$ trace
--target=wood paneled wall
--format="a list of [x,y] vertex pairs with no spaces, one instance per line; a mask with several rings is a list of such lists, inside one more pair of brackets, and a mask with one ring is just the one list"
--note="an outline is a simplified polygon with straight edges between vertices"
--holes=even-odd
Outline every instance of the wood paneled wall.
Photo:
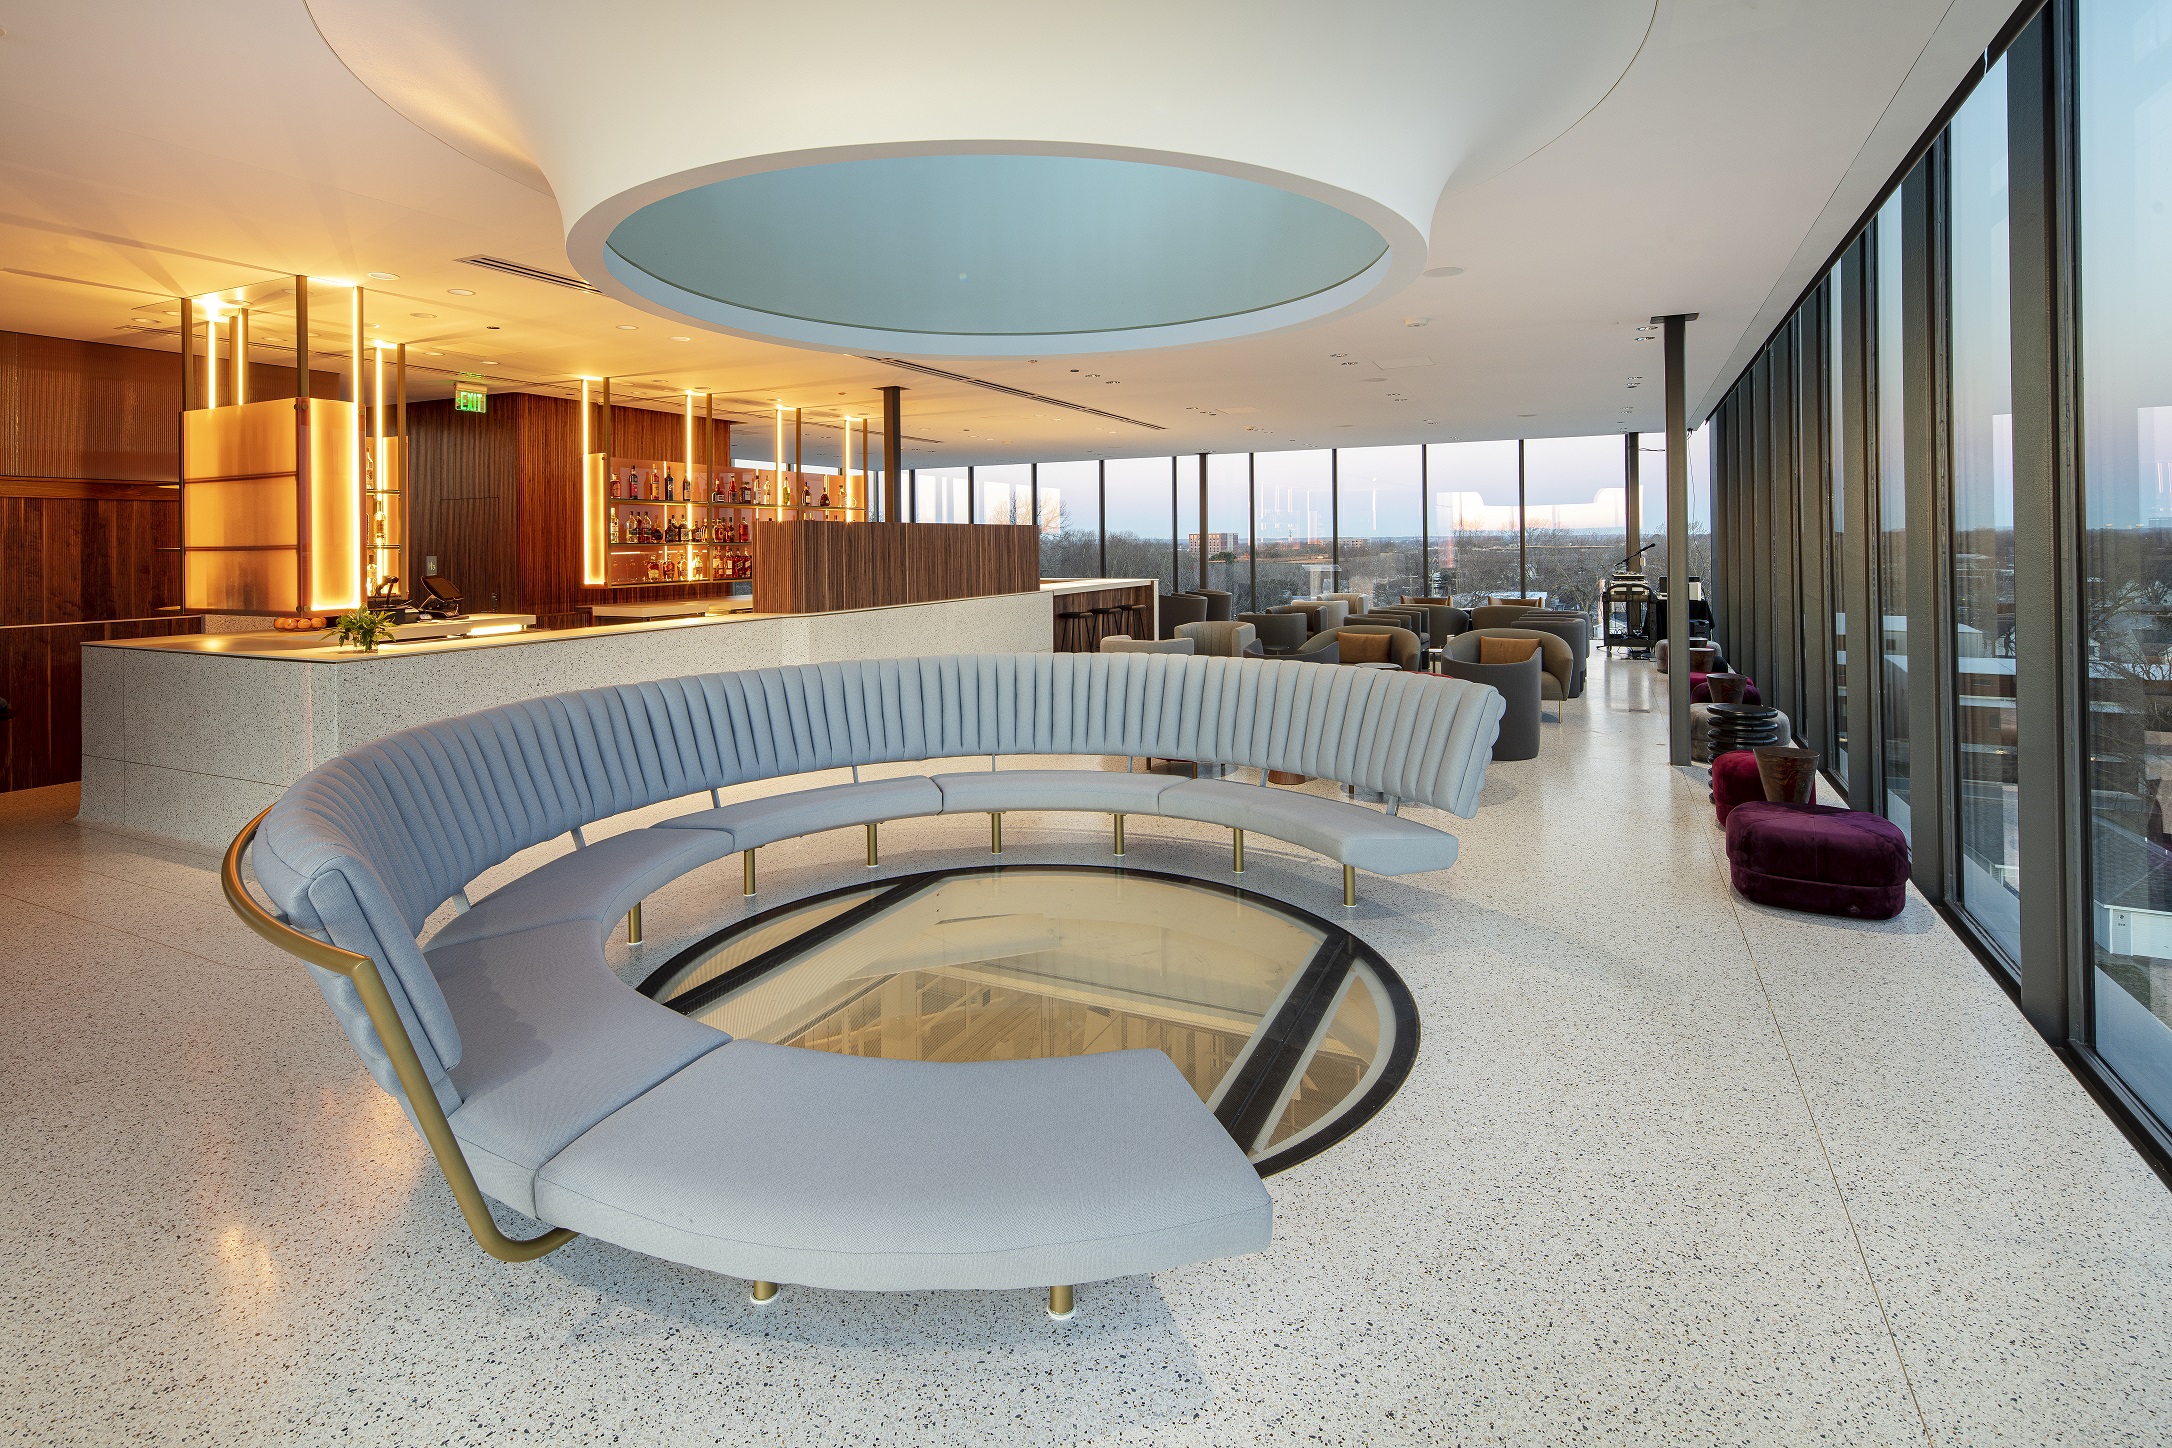
[[[545,628],[579,627],[593,622],[588,608],[603,602],[644,602],[725,596],[729,584],[707,583],[621,588],[588,587],[581,582],[580,433],[579,404],[573,400],[518,393],[493,394],[486,414],[456,413],[449,401],[410,405],[409,424],[415,494],[409,542],[418,562],[438,554],[439,571],[459,584],[472,607],[532,613]],[[684,420],[677,415],[615,406],[615,451],[620,457],[681,460],[685,451]],[[697,421],[696,458],[702,456]]]
[[14,790],[74,781],[80,773],[81,645],[87,641],[196,632],[200,618],[164,613],[179,602],[177,493],[166,485],[178,477],[179,367],[172,353],[0,331],[0,690],[16,716],[0,727],[0,789]]
[[1036,591],[1039,587],[1039,530],[1032,525],[858,524],[823,522],[757,522],[754,606],[757,612],[794,613],[873,607]]

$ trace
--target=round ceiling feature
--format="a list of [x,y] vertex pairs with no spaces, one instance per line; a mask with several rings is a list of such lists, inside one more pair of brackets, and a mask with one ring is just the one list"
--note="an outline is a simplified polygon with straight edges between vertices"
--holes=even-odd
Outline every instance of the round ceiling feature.
[[[1173,333],[1241,334],[1311,318],[1372,290],[1391,250],[1381,231],[1350,211],[1282,185],[1185,166],[1085,155],[939,154],[883,156],[772,169],[691,186],[633,208],[609,231],[602,258],[613,280],[653,303],[725,327],[806,342],[969,354],[1034,354],[1064,346],[1101,350],[1195,339]],[[880,216],[880,227],[837,226],[838,216]]]

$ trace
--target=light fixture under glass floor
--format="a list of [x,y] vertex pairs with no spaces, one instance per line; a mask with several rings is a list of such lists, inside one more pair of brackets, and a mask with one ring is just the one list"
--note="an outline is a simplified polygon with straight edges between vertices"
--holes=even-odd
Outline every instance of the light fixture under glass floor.
[[718,932],[675,956],[642,984],[643,993],[737,1038],[879,1058],[955,1062],[1030,1059],[1134,1048],[1160,1049],[1176,1064],[1265,1176],[1324,1150],[1378,1111],[1407,1075],[1419,1038],[1415,1006],[1407,987],[1375,952],[1342,928],[1295,908],[1231,886],[1136,870],[1044,865],[949,870],[855,886],[785,905]]

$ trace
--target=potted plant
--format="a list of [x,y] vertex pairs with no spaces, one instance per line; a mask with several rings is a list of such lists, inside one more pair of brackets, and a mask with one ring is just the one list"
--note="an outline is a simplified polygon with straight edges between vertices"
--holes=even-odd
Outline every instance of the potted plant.
[[338,616],[328,632],[338,640],[342,647],[358,649],[365,652],[374,652],[380,644],[396,637],[390,616],[365,609],[358,609]]

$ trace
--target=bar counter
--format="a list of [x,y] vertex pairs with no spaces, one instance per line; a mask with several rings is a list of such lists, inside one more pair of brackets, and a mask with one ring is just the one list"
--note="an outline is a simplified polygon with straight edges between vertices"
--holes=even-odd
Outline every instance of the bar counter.
[[1047,651],[1053,647],[1056,598],[1133,587],[1151,598],[1155,579],[1090,579],[1047,582],[1033,592],[820,613],[762,614],[749,610],[564,630],[513,632],[456,638],[410,638],[365,654],[314,637],[273,632],[181,636],[84,646],[81,820],[197,847],[224,848],[241,826],[310,768],[353,747],[401,728],[543,694],[690,674],[855,659],[972,652]]

